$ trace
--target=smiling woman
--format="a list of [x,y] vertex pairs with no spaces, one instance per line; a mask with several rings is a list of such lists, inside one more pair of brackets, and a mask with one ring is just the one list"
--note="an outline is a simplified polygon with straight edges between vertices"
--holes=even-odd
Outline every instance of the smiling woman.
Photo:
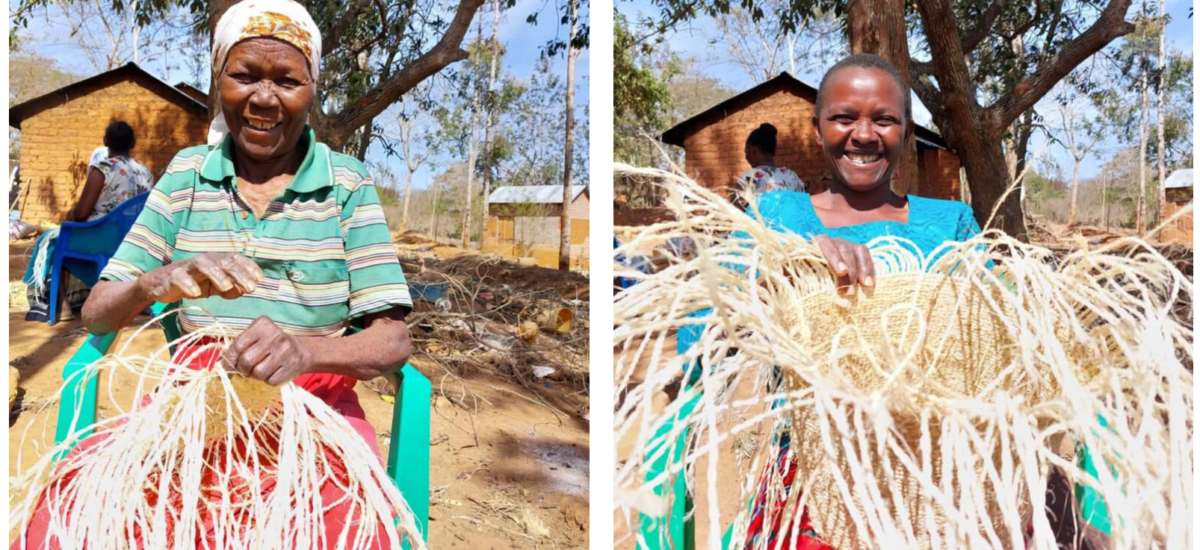
[[[894,67],[880,57],[868,54],[855,54],[840,61],[825,74],[818,90],[813,126],[834,178],[829,190],[813,195],[790,191],[772,191],[759,196],[755,213],[772,229],[812,239],[838,278],[838,287],[844,294],[854,294],[858,287],[875,287],[875,270],[867,243],[884,235],[907,239],[923,254],[929,254],[946,242],[965,241],[980,231],[971,209],[964,203],[911,196],[895,195],[890,182],[905,146],[914,133],[909,90]],[[782,524],[787,504],[796,505],[803,499],[768,497],[768,480],[784,479],[784,494],[798,488],[789,486],[796,473],[797,454],[823,451],[793,448],[786,433],[776,441],[770,464],[763,473],[751,513],[745,548],[784,548],[829,549],[808,523],[808,516],[801,508],[799,529],[793,532]],[[704,332],[699,324],[681,328],[676,342],[679,355],[686,354]]]
[[[218,327],[233,329],[227,340],[189,338],[176,353],[191,369],[225,368],[270,385],[293,383],[337,410],[378,457],[375,434],[352,389],[356,382],[394,371],[406,361],[411,347],[405,319],[412,303],[371,178],[361,163],[318,142],[306,119],[316,97],[321,41],[314,21],[300,4],[287,0],[245,0],[228,9],[214,32],[212,67],[218,102],[207,145],[185,149],[172,161],[116,255],[110,260],[83,311],[84,322],[92,333],[107,334],[127,325],[152,303],[180,303],[179,322],[185,334]],[[357,540],[354,548],[385,547],[388,525],[371,523],[347,496],[342,464],[332,463],[319,489],[325,517],[312,519],[329,543],[365,530],[370,541]],[[66,544],[57,539],[71,527],[49,523],[50,516],[71,518],[70,505],[46,499],[19,544]],[[245,526],[214,526],[207,515],[196,546],[213,547],[212,533],[254,529],[252,517]],[[240,480],[250,487],[272,487],[273,480]],[[268,463],[271,450],[242,460]],[[83,441],[74,452],[84,453],[96,444]],[[363,330],[342,338],[351,326]]]

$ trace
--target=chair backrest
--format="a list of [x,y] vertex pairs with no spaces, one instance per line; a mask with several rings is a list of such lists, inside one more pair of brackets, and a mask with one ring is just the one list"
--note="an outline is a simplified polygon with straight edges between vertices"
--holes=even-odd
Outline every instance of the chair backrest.
[[112,257],[141,212],[149,195],[147,191],[124,201],[106,215],[93,221],[81,223],[65,223],[61,226],[58,246],[66,246],[64,251]]

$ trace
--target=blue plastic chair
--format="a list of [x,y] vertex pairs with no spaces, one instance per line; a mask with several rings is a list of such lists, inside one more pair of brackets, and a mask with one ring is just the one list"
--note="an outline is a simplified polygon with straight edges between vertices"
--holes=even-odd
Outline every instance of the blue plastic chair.
[[66,222],[62,224],[55,246],[49,275],[50,283],[48,325],[54,325],[58,321],[59,291],[63,269],[67,269],[77,278],[89,286],[94,286],[107,262],[113,256],[145,205],[149,193],[141,193],[123,202],[103,217],[87,222]]
[[[420,534],[428,547],[429,537],[430,479],[430,430],[431,382],[408,363],[399,370],[400,387],[396,394],[391,425],[391,439],[386,470],[413,512]],[[87,374],[86,369],[90,364],[104,356],[115,339],[117,332],[104,335],[90,335],[67,363],[62,373],[65,385],[58,411],[55,445],[60,444],[81,428],[85,429],[74,441],[80,441],[89,434],[96,419],[98,381],[96,376]],[[164,334],[168,342],[175,342],[181,334],[176,315],[169,315],[162,320]],[[175,308],[175,304],[155,303],[150,310],[155,318]],[[406,540],[402,550],[411,549]],[[61,452],[57,458],[64,456],[70,449]]]

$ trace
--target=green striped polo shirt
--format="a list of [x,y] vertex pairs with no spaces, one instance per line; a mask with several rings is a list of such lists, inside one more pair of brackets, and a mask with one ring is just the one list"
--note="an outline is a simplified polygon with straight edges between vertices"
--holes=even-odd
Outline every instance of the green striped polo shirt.
[[197,300],[184,299],[181,308],[199,307],[181,310],[180,323],[185,334],[217,323],[243,331],[257,316],[266,315],[286,332],[300,336],[338,336],[351,323],[366,315],[396,307],[411,309],[409,291],[392,244],[376,188],[361,162],[317,142],[311,127],[306,129],[300,146],[307,145],[307,154],[289,186],[271,202],[261,220],[257,218],[239,191],[234,170],[232,136],[228,137],[218,146],[201,146],[184,149],[172,160],[133,227],[101,275],[102,279],[128,282],[153,269],[210,252],[239,252],[255,261],[265,275],[254,292],[234,300],[213,297]]

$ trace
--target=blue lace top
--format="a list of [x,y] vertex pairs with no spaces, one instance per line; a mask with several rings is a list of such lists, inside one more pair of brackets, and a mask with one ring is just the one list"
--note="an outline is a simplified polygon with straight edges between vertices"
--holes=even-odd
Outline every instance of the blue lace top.
[[[926,257],[945,242],[967,240],[980,232],[980,227],[968,205],[961,202],[910,196],[908,222],[879,221],[835,228],[826,228],[815,211],[809,194],[790,191],[775,191],[759,196],[759,210],[766,225],[777,231],[793,233],[810,239],[821,234],[863,245],[879,236],[892,236],[910,240]],[[677,352],[682,355],[700,338],[704,325],[695,324],[681,327],[677,335]],[[705,309],[689,315],[695,317],[707,316],[709,310]]]

